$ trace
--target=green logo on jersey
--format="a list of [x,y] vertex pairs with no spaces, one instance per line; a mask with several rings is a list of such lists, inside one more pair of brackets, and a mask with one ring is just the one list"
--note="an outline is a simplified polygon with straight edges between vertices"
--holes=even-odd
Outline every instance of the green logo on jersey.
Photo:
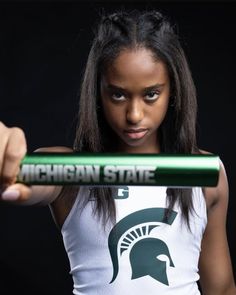
[[114,199],[127,199],[129,196],[129,187],[125,186],[119,186],[118,188],[117,186],[117,191],[114,192]]
[[171,258],[168,247],[162,240],[150,236],[150,232],[156,227],[161,226],[160,223],[164,223],[170,225],[172,224],[177,214],[176,212],[172,210],[167,221],[163,222],[166,210],[165,208],[148,208],[132,213],[121,220],[114,226],[109,235],[108,242],[111,257],[113,265],[113,276],[110,284],[116,279],[119,269],[119,258],[125,250],[130,249],[130,261],[132,269],[132,279],[134,279],[149,275],[154,279],[164,284],[169,285],[166,270],[166,262],[161,259],[161,255],[168,257],[171,268],[175,266]]

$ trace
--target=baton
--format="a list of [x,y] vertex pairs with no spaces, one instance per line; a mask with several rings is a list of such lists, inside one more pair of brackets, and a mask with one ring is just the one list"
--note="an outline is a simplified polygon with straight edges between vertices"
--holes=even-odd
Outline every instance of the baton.
[[139,185],[158,186],[181,187],[191,187],[195,186],[206,187],[213,187],[217,185],[219,176],[220,163],[218,155],[161,154],[141,154],[107,153],[35,153],[26,155],[22,161],[20,167],[20,171],[17,178],[17,182],[24,183],[28,185],[92,185],[96,186],[105,185],[113,186],[122,185]]

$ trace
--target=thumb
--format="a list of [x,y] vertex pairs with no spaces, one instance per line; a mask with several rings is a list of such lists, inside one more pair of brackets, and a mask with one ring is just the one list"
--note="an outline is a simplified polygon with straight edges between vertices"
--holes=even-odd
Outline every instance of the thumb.
[[23,202],[29,199],[31,195],[31,188],[28,186],[19,183],[8,186],[1,194],[1,198],[3,201],[16,202],[17,200],[17,204],[19,202]]

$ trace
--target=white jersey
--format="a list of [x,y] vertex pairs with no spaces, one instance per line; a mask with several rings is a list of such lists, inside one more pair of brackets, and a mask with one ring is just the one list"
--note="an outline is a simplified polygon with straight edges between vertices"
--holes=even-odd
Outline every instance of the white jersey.
[[136,186],[118,188],[114,196],[117,212],[116,225],[110,222],[104,227],[98,217],[94,212],[95,201],[92,197],[85,207],[81,201],[89,191],[89,187],[81,187],[75,202],[62,228],[62,232],[65,248],[68,254],[74,285],[73,294],[82,295],[128,295],[132,294],[141,295],[155,295],[159,294],[168,295],[193,295],[200,294],[197,284],[199,278],[198,271],[198,263],[201,247],[201,242],[207,221],[206,204],[201,188],[193,188],[193,197],[194,211],[190,216],[190,231],[181,215],[180,209],[177,202],[167,220],[163,219],[166,206],[166,187]]

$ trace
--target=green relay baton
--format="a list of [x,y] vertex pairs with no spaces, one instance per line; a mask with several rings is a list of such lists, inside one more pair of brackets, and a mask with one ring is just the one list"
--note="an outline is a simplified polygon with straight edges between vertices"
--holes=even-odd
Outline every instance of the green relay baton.
[[216,186],[218,182],[220,165],[219,157],[215,155],[163,154],[141,154],[107,153],[36,153],[25,156],[21,163],[20,170],[17,181],[23,183],[30,185],[94,185],[98,186],[101,185],[139,185],[158,186],[181,187],[191,187],[195,186],[206,187],[211,187]]

